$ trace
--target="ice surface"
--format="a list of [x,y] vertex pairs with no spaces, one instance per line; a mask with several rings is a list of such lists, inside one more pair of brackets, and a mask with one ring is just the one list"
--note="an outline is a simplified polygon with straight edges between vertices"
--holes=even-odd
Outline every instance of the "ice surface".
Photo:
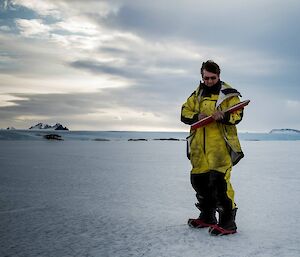
[[[187,132],[147,132],[125,131],[68,131],[58,130],[54,131],[44,130],[0,130],[0,141],[5,140],[41,140],[45,141],[45,135],[54,134],[61,136],[62,139],[66,141],[82,140],[99,141],[103,140],[120,141],[127,141],[130,139],[144,139],[148,140],[167,139],[174,139],[185,140],[189,133]],[[239,133],[240,140],[251,141],[275,141],[300,140],[300,133],[250,133]]]
[[61,257],[73,256],[126,257],[159,256],[186,257],[246,257],[254,256],[265,257],[270,256],[291,257],[300,256],[300,220],[299,216],[300,202],[299,141],[241,141],[246,157],[233,169],[232,180],[239,209],[237,215],[238,233],[227,237],[211,237],[205,230],[193,230],[186,225],[187,218],[199,215],[194,205],[195,197],[189,181],[190,164],[185,155],[185,141],[158,141],[138,142],[116,141],[103,142],[89,141],[66,141],[62,142],[36,141],[27,141],[0,141],[0,256]]

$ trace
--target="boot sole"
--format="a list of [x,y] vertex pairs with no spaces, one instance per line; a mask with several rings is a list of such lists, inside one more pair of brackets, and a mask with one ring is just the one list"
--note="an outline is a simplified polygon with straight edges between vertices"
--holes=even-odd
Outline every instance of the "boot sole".
[[210,227],[215,226],[215,224],[210,224],[194,219],[189,219],[187,223],[191,228],[195,228],[199,229],[204,228],[212,228]]
[[213,236],[220,236],[229,235],[237,233],[237,230],[228,230],[218,226],[219,225],[212,225],[214,226],[210,226],[209,230],[209,234]]

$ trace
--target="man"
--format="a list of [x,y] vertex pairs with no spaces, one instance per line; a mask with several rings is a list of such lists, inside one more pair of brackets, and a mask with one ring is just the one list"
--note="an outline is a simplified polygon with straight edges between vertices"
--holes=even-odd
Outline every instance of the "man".
[[[188,138],[188,156],[192,164],[191,179],[192,186],[196,192],[196,197],[198,201],[195,205],[200,211],[199,218],[187,220],[190,227],[201,228],[209,227],[209,233],[212,235],[226,235],[236,233],[237,229],[235,218],[237,208],[234,199],[234,191],[230,182],[230,178],[232,167],[244,156],[238,139],[236,125],[242,120],[243,112],[242,110],[231,113],[223,112],[228,108],[240,102],[239,98],[240,94],[237,90],[220,80],[220,68],[215,62],[208,60],[202,64],[201,73],[203,81],[182,106],[181,117],[181,121],[189,125],[207,116],[212,115],[214,122],[195,130],[191,130],[190,136]],[[219,214],[219,220],[216,219],[216,210]]]

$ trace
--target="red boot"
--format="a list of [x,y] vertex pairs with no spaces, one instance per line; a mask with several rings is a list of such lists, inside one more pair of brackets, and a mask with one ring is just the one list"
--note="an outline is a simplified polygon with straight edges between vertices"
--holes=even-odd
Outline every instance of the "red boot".
[[199,218],[195,219],[189,219],[188,221],[188,225],[193,228],[203,228],[210,227],[217,224],[217,221],[215,215],[216,211],[215,209],[212,209],[208,210],[202,210],[200,215]]
[[219,223],[210,227],[209,231],[210,235],[218,236],[223,235],[228,235],[233,234],[237,232],[237,227],[235,221],[235,219],[237,208],[234,209],[230,211],[220,211],[219,214]]

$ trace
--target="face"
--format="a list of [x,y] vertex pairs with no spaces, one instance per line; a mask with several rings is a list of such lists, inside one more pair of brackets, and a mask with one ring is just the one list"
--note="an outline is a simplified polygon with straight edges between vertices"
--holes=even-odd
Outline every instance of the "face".
[[219,75],[208,71],[204,69],[203,72],[202,78],[205,85],[209,87],[213,86],[214,85],[218,82],[219,78]]

